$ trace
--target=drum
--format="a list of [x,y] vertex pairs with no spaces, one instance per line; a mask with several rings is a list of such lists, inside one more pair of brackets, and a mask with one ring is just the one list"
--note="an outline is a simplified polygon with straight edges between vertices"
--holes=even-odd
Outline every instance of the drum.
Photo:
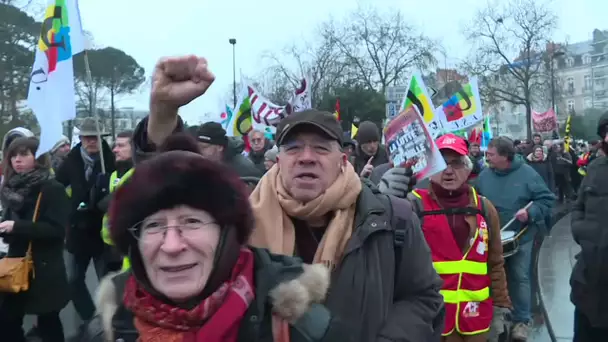
[[516,233],[513,231],[501,231],[501,237],[503,249],[503,255],[505,259],[517,253],[519,247],[519,243],[516,237]]

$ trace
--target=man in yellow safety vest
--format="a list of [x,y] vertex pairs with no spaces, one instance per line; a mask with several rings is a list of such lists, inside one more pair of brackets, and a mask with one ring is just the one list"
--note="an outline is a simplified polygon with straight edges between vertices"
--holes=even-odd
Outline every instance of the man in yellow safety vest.
[[99,207],[107,213],[103,217],[101,234],[107,250],[107,255],[105,271],[108,272],[117,271],[124,267],[128,267],[128,259],[119,255],[113,246],[114,244],[110,237],[109,230],[107,209],[113,193],[124,181],[130,177],[133,172],[132,153],[131,143],[132,131],[127,131],[118,133],[113,149],[116,159],[116,170],[111,174],[109,182],[109,194],[100,203]]

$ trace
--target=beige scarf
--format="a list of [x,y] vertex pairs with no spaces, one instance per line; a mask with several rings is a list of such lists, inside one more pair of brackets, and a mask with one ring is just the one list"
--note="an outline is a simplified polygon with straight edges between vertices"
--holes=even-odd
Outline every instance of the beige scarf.
[[348,163],[338,177],[325,192],[317,198],[307,203],[302,203],[292,199],[283,186],[278,166],[271,168],[260,181],[250,197],[250,201],[256,220],[255,227],[250,240],[251,245],[256,247],[267,248],[273,253],[292,256],[295,251],[295,232],[291,217],[310,222],[317,221],[329,213],[334,213],[323,237],[320,242],[314,257],[314,263],[322,263],[332,269],[341,260],[345,247],[351,236],[353,227],[357,199],[361,189],[361,182],[352,165]]

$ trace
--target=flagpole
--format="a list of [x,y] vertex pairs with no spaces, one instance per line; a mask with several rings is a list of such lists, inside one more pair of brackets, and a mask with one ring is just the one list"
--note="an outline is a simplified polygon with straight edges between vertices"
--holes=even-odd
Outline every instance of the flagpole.
[[[105,175],[106,171],[104,157],[102,139],[100,132],[100,127],[97,107],[96,106],[96,94],[93,94],[90,99],[93,113],[92,113],[95,120],[98,142],[99,153],[101,166],[101,173]],[[87,48],[84,51],[84,62],[86,74],[87,82],[92,90],[93,88],[93,81],[88,57]]]

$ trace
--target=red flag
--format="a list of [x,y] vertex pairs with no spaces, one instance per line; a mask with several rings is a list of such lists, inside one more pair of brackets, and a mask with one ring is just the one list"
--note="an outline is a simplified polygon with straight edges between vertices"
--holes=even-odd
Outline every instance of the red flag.
[[335,106],[335,110],[334,115],[338,121],[341,121],[340,110],[340,100],[341,99],[337,98]]
[[471,131],[468,139],[469,143],[475,143],[479,145],[481,144],[481,137],[482,139],[481,133],[478,128],[475,128],[471,130]]

